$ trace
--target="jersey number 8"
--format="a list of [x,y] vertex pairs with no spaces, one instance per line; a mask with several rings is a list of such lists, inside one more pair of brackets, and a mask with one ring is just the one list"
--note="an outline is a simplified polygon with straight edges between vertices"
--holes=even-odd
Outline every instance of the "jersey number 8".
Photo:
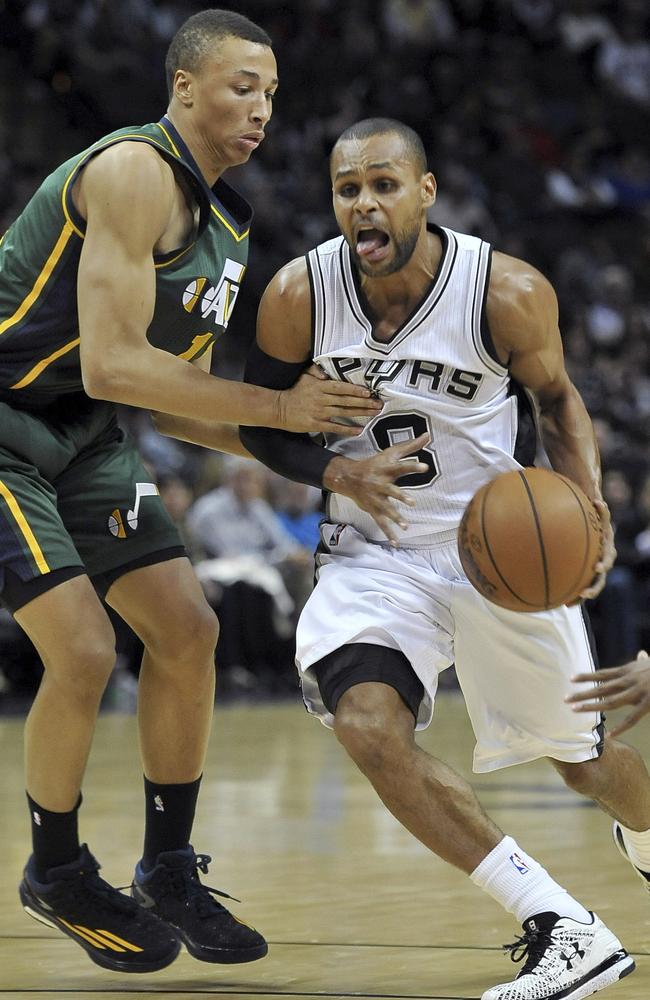
[[[426,417],[417,413],[410,412],[391,414],[380,417],[369,430],[379,451],[383,450],[409,439],[414,439],[425,433],[431,433],[429,423]],[[429,486],[440,475],[434,450],[428,447],[414,453],[413,458],[427,465],[428,469],[424,472],[407,474],[395,481],[397,486],[407,488],[418,488]]]

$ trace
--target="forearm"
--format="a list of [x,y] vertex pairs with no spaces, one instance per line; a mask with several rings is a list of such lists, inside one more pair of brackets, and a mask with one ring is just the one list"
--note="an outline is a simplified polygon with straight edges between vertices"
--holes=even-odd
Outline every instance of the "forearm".
[[553,469],[573,480],[591,500],[602,498],[600,457],[592,423],[580,395],[574,386],[570,385],[565,392],[550,404],[541,408],[541,428],[542,441]]
[[145,342],[128,345],[128,349],[115,350],[102,360],[101,366],[95,364],[91,372],[84,372],[84,386],[90,396],[150,410],[161,411],[174,416],[211,423],[220,421],[235,424],[244,422],[248,424],[275,427],[282,423],[280,394],[274,390],[215,377],[184,361]]
[[152,418],[157,431],[163,435],[220,452],[252,458],[250,453],[241,442],[237,425],[228,423],[222,423],[175,416],[166,413],[152,412]]
[[297,434],[276,429],[246,426],[241,426],[239,430],[242,443],[249,453],[275,472],[291,480],[322,488],[332,488],[325,484],[324,478],[327,468],[333,460],[338,458],[334,452],[318,445],[307,434]]

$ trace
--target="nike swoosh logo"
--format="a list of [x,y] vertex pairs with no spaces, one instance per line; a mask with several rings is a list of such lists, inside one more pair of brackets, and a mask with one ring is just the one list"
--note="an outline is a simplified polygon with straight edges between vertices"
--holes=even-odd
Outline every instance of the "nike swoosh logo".
[[134,886],[134,892],[133,894],[139,904],[144,908],[152,908],[156,906],[156,901],[148,894],[136,883]]

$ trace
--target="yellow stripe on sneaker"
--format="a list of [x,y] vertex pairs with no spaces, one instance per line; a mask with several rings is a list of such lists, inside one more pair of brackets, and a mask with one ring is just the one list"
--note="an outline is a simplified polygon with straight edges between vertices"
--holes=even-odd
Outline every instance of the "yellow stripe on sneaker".
[[108,940],[107,940],[97,932],[79,925],[75,925],[75,929],[80,933],[84,932],[87,939],[102,949],[107,948],[115,952],[124,953],[127,949],[114,944]]
[[129,950],[142,953],[143,949],[130,943],[107,931],[100,929],[93,930],[82,925],[73,925],[61,918],[58,919],[74,933],[91,944],[103,950],[107,948],[115,952],[123,953]]
[[98,943],[89,933],[85,932],[83,928],[71,924],[62,918],[58,918],[60,922],[75,934],[85,940],[89,943],[104,950],[107,946],[106,943]]
[[128,950],[135,952],[142,952],[144,949],[131,943],[104,929],[98,929],[97,933],[123,946]]

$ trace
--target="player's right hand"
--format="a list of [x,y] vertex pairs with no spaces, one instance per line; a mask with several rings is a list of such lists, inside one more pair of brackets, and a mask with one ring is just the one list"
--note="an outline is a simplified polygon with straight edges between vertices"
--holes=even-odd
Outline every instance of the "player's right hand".
[[415,506],[415,501],[409,491],[396,485],[396,480],[407,474],[426,472],[429,467],[415,458],[415,454],[430,442],[430,435],[425,433],[416,438],[398,443],[366,459],[354,460],[338,456],[331,460],[325,471],[323,484],[326,489],[348,496],[362,509],[369,513],[393,545],[400,543],[397,528],[405,531],[407,524],[397,504]]
[[591,687],[585,688],[566,697],[565,701],[570,704],[575,712],[609,711],[627,705],[634,706],[634,710],[612,729],[608,729],[608,734],[614,738],[629,729],[645,715],[650,713],[650,658],[645,650],[640,650],[636,660],[617,667],[600,669],[593,673],[583,673],[572,676],[571,680],[576,683],[591,683]]
[[280,411],[277,426],[289,431],[299,433],[333,433],[343,437],[357,436],[363,429],[363,425],[339,423],[340,418],[371,418],[381,411],[383,404],[371,396],[370,390],[363,386],[332,380],[316,366],[312,365],[299,379],[293,387],[278,394]]

